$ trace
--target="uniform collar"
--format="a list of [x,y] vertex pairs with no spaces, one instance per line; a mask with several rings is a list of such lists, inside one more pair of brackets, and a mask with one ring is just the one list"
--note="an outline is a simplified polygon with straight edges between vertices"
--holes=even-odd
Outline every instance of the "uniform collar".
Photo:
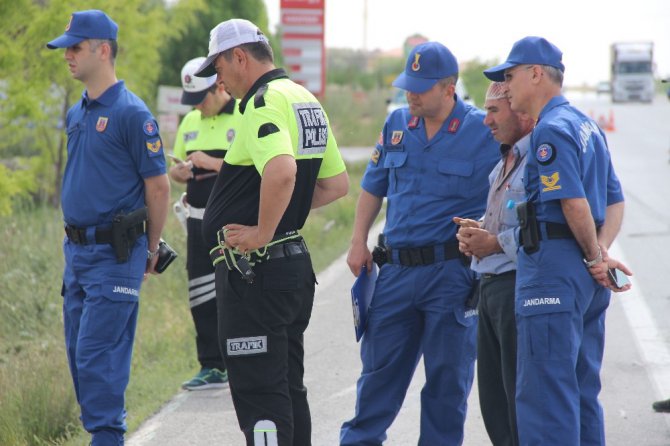
[[510,150],[513,150],[516,159],[520,159],[524,157],[527,153],[529,149],[530,145],[530,138],[531,134],[529,133],[525,135],[513,145],[505,144],[500,144],[499,151],[500,149],[501,157],[504,159],[507,154]]
[[91,103],[95,102],[99,103],[104,106],[111,106],[116,100],[120,94],[125,88],[125,83],[122,79],[111,86],[103,92],[103,94],[94,100],[89,99],[87,91],[85,90],[82,95],[82,101],[84,105],[88,105]]
[[[463,121],[463,119],[467,111],[464,103],[457,95],[453,95],[455,100],[453,109],[442,125],[442,127],[438,133],[457,133]],[[423,118],[419,118],[412,116],[408,124],[408,129],[413,130],[423,128],[425,124]]]
[[219,113],[220,114],[233,114],[234,112],[236,101],[235,99],[231,97],[231,98],[222,108]]
[[289,78],[283,68],[277,68],[267,72],[258,78],[240,102],[239,107],[240,112],[243,114],[246,108],[247,103],[256,92],[261,86],[270,82],[277,79],[284,78]]
[[569,101],[562,95],[557,95],[552,98],[543,108],[538,117],[538,123],[544,115],[554,108],[562,105],[569,104]]

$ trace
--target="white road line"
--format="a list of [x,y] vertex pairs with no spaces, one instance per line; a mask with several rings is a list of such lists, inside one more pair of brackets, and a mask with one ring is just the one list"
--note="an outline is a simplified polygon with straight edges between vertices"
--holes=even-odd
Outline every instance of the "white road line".
[[[623,307],[624,313],[632,330],[633,336],[643,360],[648,375],[660,400],[670,398],[670,351],[656,325],[647,301],[634,275],[631,279],[632,289],[619,295],[613,293],[613,299]],[[625,264],[630,265],[625,259],[624,255],[618,244],[614,243],[609,251],[612,256]],[[665,419],[670,426],[670,416]]]

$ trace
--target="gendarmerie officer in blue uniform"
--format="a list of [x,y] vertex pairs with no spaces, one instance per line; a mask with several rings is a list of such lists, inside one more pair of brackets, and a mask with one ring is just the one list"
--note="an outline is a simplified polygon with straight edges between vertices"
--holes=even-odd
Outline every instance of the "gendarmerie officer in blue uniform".
[[68,111],[66,120],[68,157],[63,179],[62,204],[66,235],[63,246],[65,261],[63,280],[63,303],[65,339],[69,363],[84,428],[91,433],[93,446],[122,445],[126,429],[124,397],[129,378],[131,358],[136,325],[140,287],[145,273],[155,273],[159,240],[169,205],[169,185],[158,126],[145,104],[116,79],[114,64],[117,48],[117,25],[102,11],[88,10],[73,13],[63,35],[46,44],[49,49],[65,48],[65,59],[74,78],[81,81],[86,87],[81,100]]
[[537,121],[531,137],[531,146],[524,180],[528,201],[517,208],[520,220],[520,236],[523,249],[519,249],[516,292],[516,311],[518,335],[517,391],[516,400],[520,445],[605,445],[602,409],[596,399],[601,388],[599,375],[604,345],[604,319],[611,292],[601,284],[615,287],[602,279],[594,280],[602,268],[617,266],[631,273],[616,260],[608,257],[607,250],[619,230],[623,213],[623,195],[612,165],[604,134],[592,120],[570,105],[561,93],[564,68],[561,50],[542,37],[526,37],[515,43],[506,62],[483,72],[490,80],[506,82],[512,110],[527,113]]
[[458,66],[456,59],[445,46],[437,42],[428,42],[413,48],[403,71],[393,84],[407,91],[408,107],[398,109],[388,116],[362,182],[362,189],[357,208],[351,247],[347,261],[354,275],[358,276],[363,265],[371,268],[372,256],[367,247],[368,232],[381,208],[383,198],[387,197],[386,242],[383,250],[388,262],[381,267],[370,309],[367,330],[362,339],[361,352],[363,367],[358,383],[355,417],[343,424],[340,434],[341,445],[380,445],[399,410],[420,357],[424,355],[426,383],[422,391],[422,404],[420,445],[458,444],[462,442],[467,400],[474,374],[476,323],[476,310],[465,305],[474,285],[475,275],[459,252],[453,216],[479,218],[484,212],[488,188],[488,174],[499,159],[498,147],[483,122],[484,113],[462,102],[455,94]]

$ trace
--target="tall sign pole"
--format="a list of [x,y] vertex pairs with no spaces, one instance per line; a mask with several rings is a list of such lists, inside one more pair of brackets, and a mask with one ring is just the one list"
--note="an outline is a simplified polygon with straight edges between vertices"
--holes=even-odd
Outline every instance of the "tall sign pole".
[[282,31],[282,52],[284,63],[289,70],[291,79],[302,85],[317,96],[323,96],[325,92],[325,45],[324,41],[325,25],[325,0],[281,0],[280,7],[280,20]]

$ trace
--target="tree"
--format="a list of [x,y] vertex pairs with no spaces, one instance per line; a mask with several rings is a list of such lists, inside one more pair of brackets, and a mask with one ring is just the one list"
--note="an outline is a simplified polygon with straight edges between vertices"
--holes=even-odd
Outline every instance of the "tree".
[[[210,31],[221,22],[233,18],[241,18],[249,20],[256,24],[269,38],[275,52],[275,57],[279,56],[277,50],[276,39],[268,33],[268,22],[267,11],[263,0],[204,0],[202,7],[190,11],[190,18],[181,32],[175,34],[161,50],[161,62],[162,68],[159,79],[159,85],[180,85],[180,75],[182,67],[187,61],[200,56],[207,56]],[[176,4],[168,13],[171,20],[178,21],[183,12],[183,5],[191,4],[191,0],[184,0]]]
[[[118,77],[125,80],[128,87],[145,100],[149,106],[153,105],[160,68],[159,48],[172,34],[180,31],[179,22],[173,25],[166,22],[167,16],[163,2],[159,0],[146,0],[135,2],[120,0],[102,1],[66,0],[1,0],[3,12],[0,16],[0,26],[3,31],[0,35],[0,94],[7,96],[0,107],[0,160],[12,155],[17,158],[15,165],[19,168],[2,181],[12,183],[11,188],[0,182],[0,193],[7,189],[13,198],[29,192],[55,205],[59,205],[61,178],[66,158],[66,137],[64,127],[66,113],[70,106],[80,99],[84,86],[72,78],[63,59],[63,50],[46,50],[45,43],[62,33],[71,13],[78,10],[99,8],[108,13],[119,26],[119,52],[116,63]],[[0,210],[7,209],[6,196],[0,196]]]
[[491,61],[481,61],[477,58],[473,59],[474,60],[467,61],[461,65],[460,76],[467,88],[469,94],[476,104],[483,107],[486,92],[490,83],[490,81],[483,75],[483,71],[490,67],[495,66],[499,63],[495,60]]

